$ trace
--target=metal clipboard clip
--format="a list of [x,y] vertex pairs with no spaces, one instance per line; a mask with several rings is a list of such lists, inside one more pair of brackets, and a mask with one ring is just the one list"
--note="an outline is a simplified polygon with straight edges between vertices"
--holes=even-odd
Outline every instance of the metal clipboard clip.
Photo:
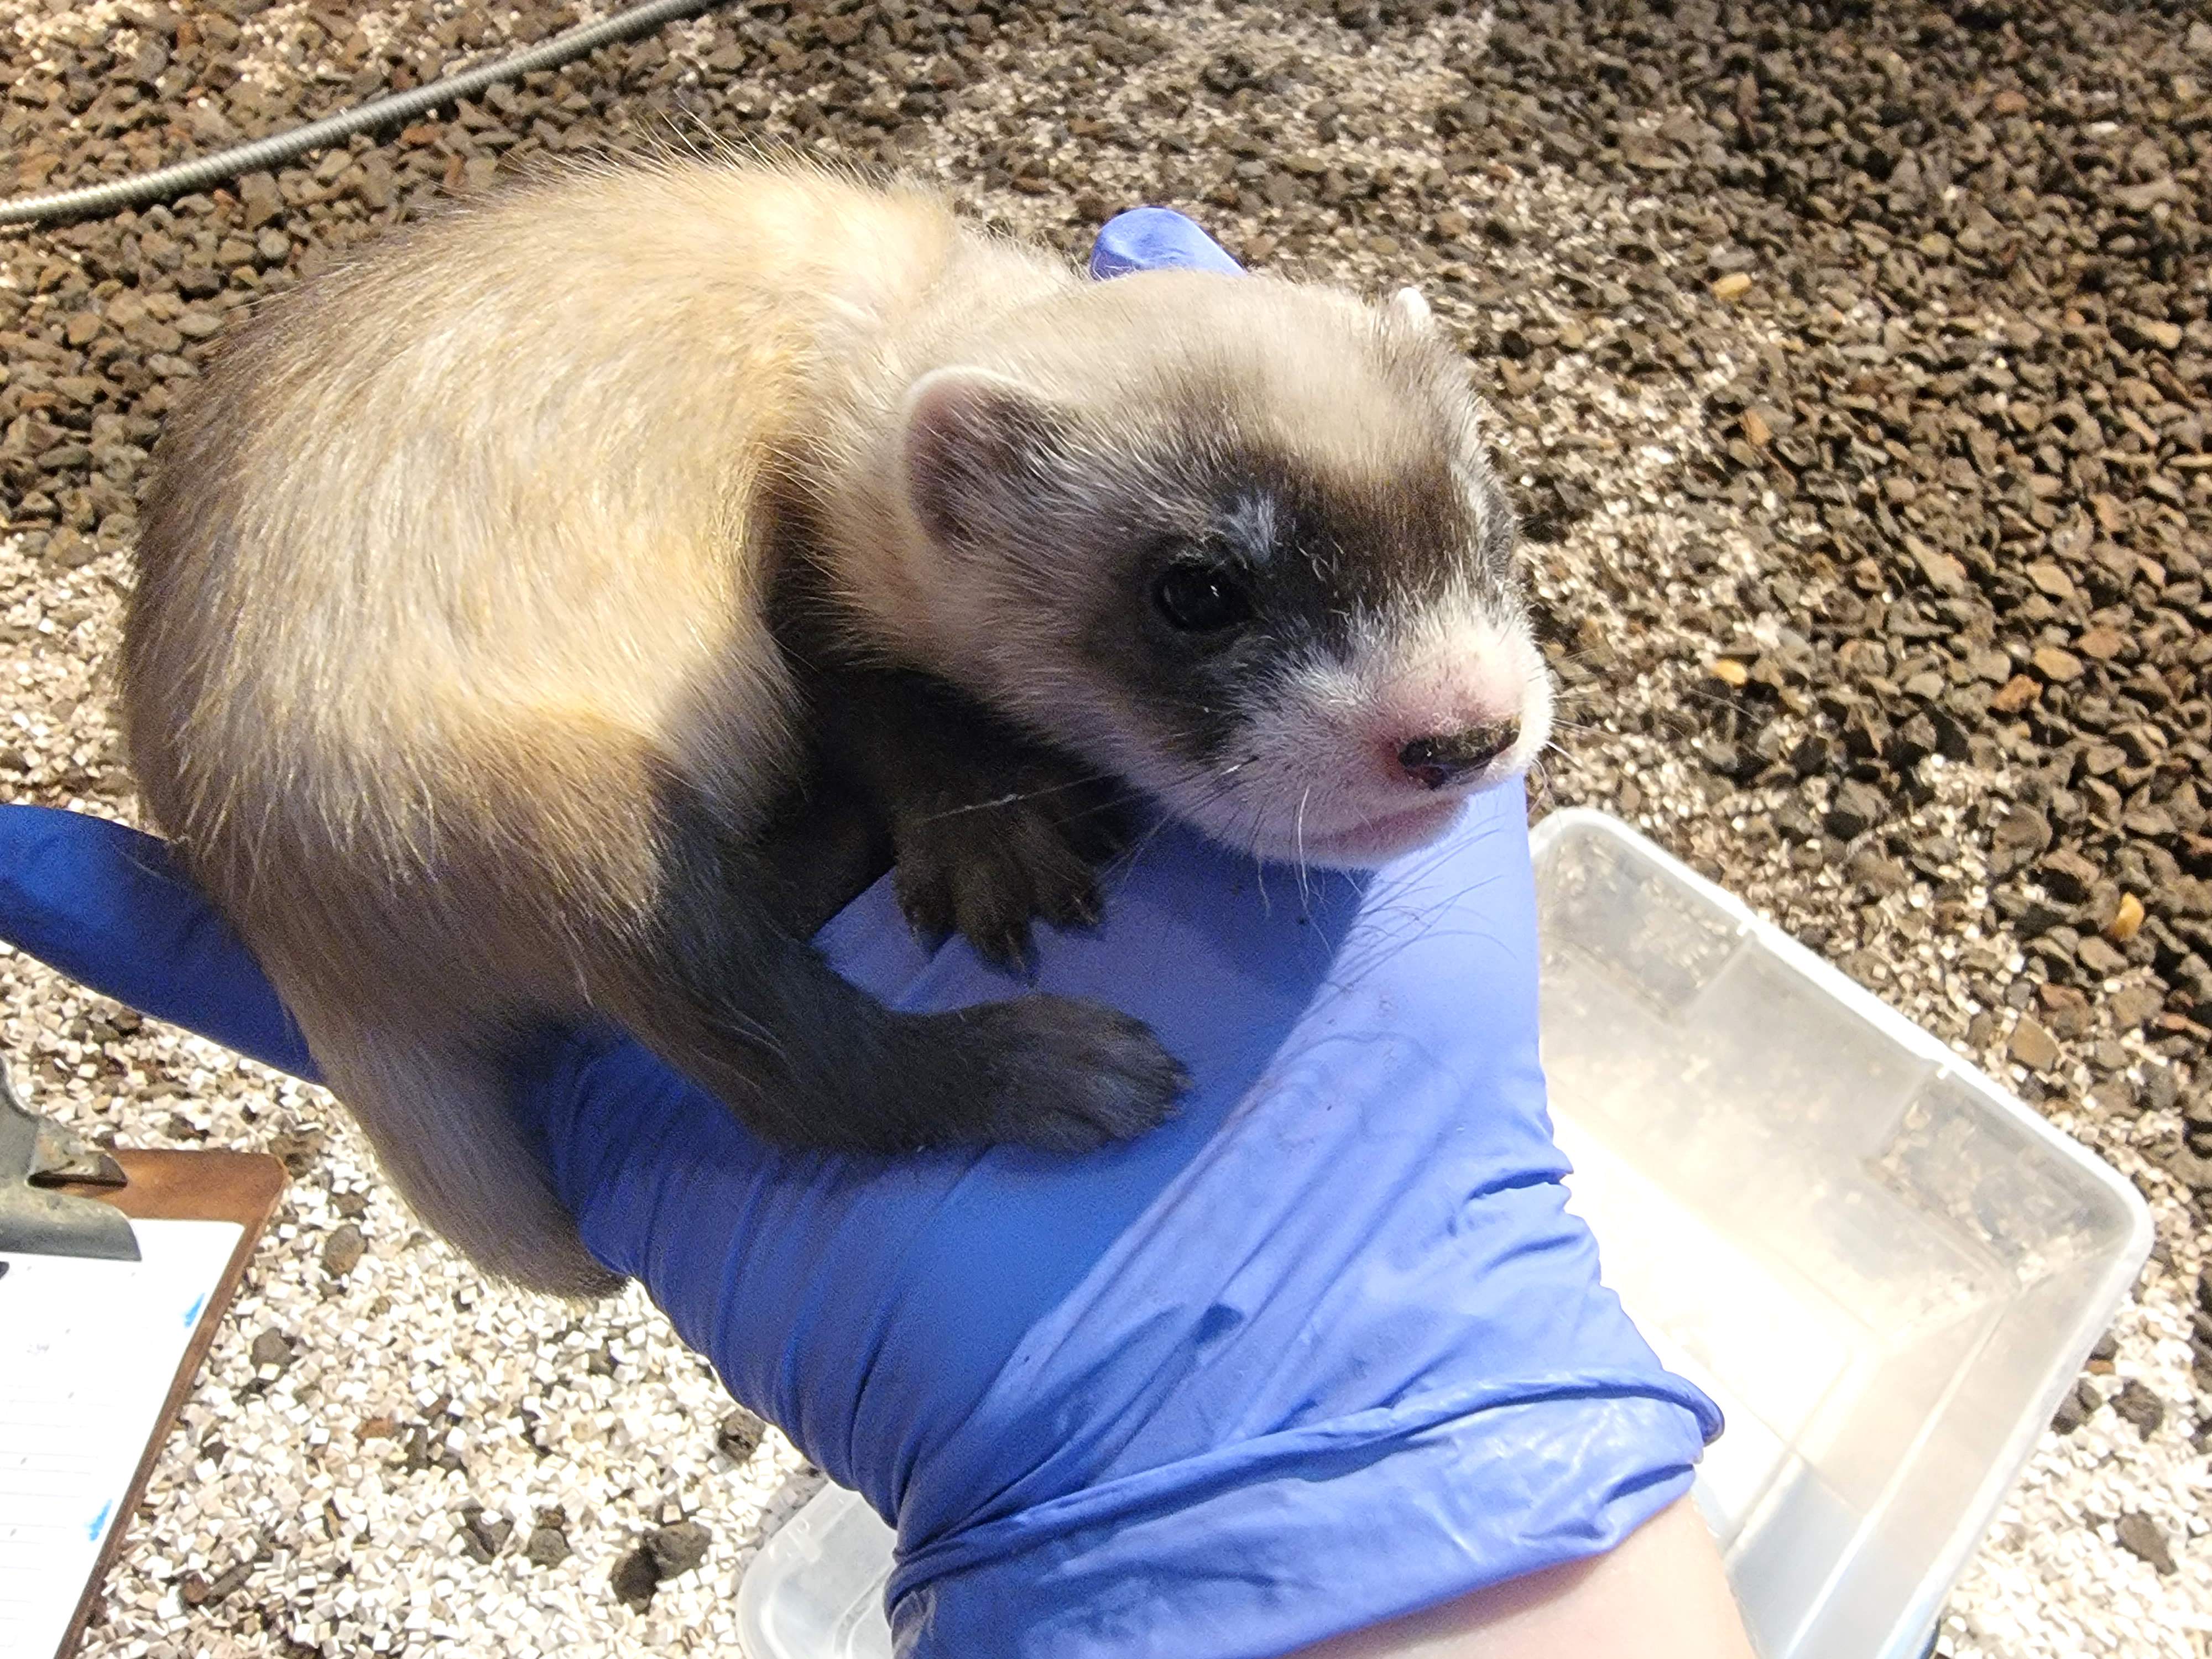
[[27,1110],[15,1093],[4,1063],[0,1063],[0,1251],[129,1261],[141,1260],[138,1244],[128,1218],[109,1204],[52,1189],[64,1184],[86,1184],[111,1188],[127,1185],[127,1177],[114,1159],[55,1124]]

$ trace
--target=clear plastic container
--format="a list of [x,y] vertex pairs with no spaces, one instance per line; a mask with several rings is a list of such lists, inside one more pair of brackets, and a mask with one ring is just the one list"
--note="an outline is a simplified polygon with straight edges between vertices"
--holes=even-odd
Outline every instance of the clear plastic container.
[[[1553,814],[1534,833],[1542,954],[1543,1052],[1559,1140],[1575,1163],[1571,1201],[1598,1237],[1608,1279],[1668,1364],[1710,1392],[1728,1413],[1729,1431],[1709,1451],[1696,1488],[1761,1653],[1771,1659],[1916,1659],[1944,1598],[2148,1251],[2151,1220],[2133,1186],[1929,1036],[1613,818],[1580,811]],[[817,1498],[766,1546],[739,1588],[739,1626],[750,1659],[889,1659],[883,1599],[892,1534],[854,1496],[832,1488]]]
[[890,1574],[894,1534],[855,1492],[829,1485],[775,1534],[750,1566],[738,1586],[737,1616],[745,1659],[890,1659],[893,1645],[883,1601]]

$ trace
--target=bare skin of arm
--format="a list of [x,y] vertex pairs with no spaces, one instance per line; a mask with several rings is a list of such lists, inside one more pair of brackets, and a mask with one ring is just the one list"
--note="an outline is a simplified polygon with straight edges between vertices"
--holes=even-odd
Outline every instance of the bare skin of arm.
[[1685,1497],[1640,1528],[1609,1553],[1531,1574],[1407,1617],[1298,1650],[1285,1659],[1590,1659],[1632,1655],[1638,1659],[1755,1659],[1716,1548],[1692,1501]]

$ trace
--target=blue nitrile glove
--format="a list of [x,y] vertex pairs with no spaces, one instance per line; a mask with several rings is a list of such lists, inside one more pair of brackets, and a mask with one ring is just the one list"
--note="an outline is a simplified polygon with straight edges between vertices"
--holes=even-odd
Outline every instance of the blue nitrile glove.
[[[1104,999],[1151,1022],[1194,1079],[1182,1116],[1143,1140],[1079,1161],[1007,1149],[871,1161],[771,1149],[636,1045],[608,1033],[549,1037],[520,1090],[588,1244],[613,1269],[636,1275],[732,1389],[902,1528],[893,1623],[911,1655],[1265,1656],[1612,1545],[1681,1493],[1717,1414],[1696,1390],[1663,1372],[1602,1287],[1588,1232],[1565,1212],[1535,1058],[1534,909],[1517,791],[1480,799],[1449,842],[1367,880],[1262,869],[1172,829],[1150,841],[1096,934],[1040,933],[1040,986]],[[16,806],[0,810],[0,933],[125,1000],[300,1068],[273,996],[228,932],[161,866],[160,843],[91,818]],[[903,1007],[939,1008],[1018,990],[958,944],[923,952],[882,882],[825,929],[823,947],[855,981]]]
[[[1170,829],[1113,881],[1108,924],[1094,934],[1039,933],[1039,988],[1104,1000],[1151,1022],[1194,1079],[1181,1117],[1141,1140],[1078,1160],[1006,1149],[874,1161],[771,1149],[636,1045],[611,1033],[550,1034],[518,1088],[590,1249],[612,1268],[636,1275],[732,1389],[901,1528],[892,1623],[906,1654],[1258,1659],[1613,1545],[1681,1494],[1717,1415],[1700,1394],[1662,1370],[1601,1285],[1588,1231],[1565,1211],[1536,1060],[1534,911],[1521,798],[1509,790],[1480,799],[1449,841],[1368,879],[1264,869]],[[159,873],[159,844],[89,819],[0,808],[0,932],[112,994],[299,1069],[276,999],[195,893]],[[880,882],[821,936],[840,970],[898,1006],[939,1009],[1021,990],[958,944],[922,951]]]
[[1107,279],[1134,271],[1163,268],[1188,269],[1241,275],[1243,267],[1193,222],[1171,210],[1141,206],[1116,216],[1098,232],[1088,265],[1092,278]]

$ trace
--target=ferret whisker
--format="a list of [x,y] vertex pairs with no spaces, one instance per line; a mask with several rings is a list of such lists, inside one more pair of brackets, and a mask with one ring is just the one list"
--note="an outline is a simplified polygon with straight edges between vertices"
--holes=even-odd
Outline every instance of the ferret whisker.
[[1297,872],[1302,908],[1309,909],[1312,907],[1304,846],[1304,818],[1311,792],[1310,785],[1301,794],[1294,821],[1294,845],[1296,852],[1295,867]]
[[[1077,791],[1089,789],[1113,780],[1103,775],[1078,777],[1059,784],[1013,791],[983,800],[963,804],[916,818],[917,823],[927,823],[940,822],[973,813],[990,811]],[[1107,810],[1104,806],[1090,809],[1093,812]]]
[[1682,695],[1686,701],[1693,701],[1711,706],[1742,713],[1742,705],[1733,695],[1708,690],[1703,685],[1693,684],[1684,689]]
[[1540,754],[1530,763],[1529,775],[1534,785],[1532,793],[1534,804],[1550,805],[1554,793],[1548,770]]

